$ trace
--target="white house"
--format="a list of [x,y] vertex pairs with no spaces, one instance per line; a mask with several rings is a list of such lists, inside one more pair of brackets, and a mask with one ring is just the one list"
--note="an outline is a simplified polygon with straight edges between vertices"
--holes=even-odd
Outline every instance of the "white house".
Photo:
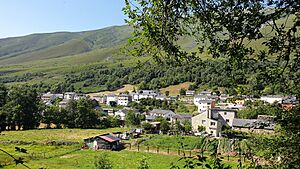
[[49,103],[53,101],[57,98],[59,98],[63,99],[63,94],[52,94],[49,92],[45,94],[44,93],[41,97],[41,100],[45,103]]
[[141,90],[139,91],[130,95],[132,95],[132,99],[134,102],[138,102],[141,100],[139,99],[151,98],[155,98],[161,94],[158,91],[154,90]]
[[132,111],[137,114],[138,113],[140,113],[135,109],[128,109],[124,108],[124,109],[119,110],[114,113],[114,116],[120,116],[120,120],[123,120],[124,122],[126,114],[130,111]]
[[118,105],[127,106],[131,101],[132,103],[132,96],[127,94],[120,94],[118,97],[117,103]]
[[169,121],[171,121],[173,116],[176,114],[172,111],[170,110],[152,109],[154,110],[150,110],[152,111],[148,112],[148,115],[155,117],[162,117]]
[[195,93],[195,91],[193,90],[187,90],[186,92],[186,96],[193,96]]
[[64,94],[64,99],[69,100],[74,99],[74,96],[77,94],[73,92],[67,92],[65,93]]
[[196,105],[198,109],[198,112],[208,111],[206,110],[211,109],[215,107],[215,101],[213,100],[199,100]]
[[100,104],[106,104],[107,100],[106,95],[95,95],[90,98],[97,100]]
[[266,95],[268,96],[263,96],[259,99],[261,100],[268,103],[272,104],[276,102],[281,103],[283,101],[284,97],[285,96],[273,95]]
[[111,95],[106,95],[106,104],[109,105],[110,105],[110,102],[116,102],[117,104],[117,99],[118,99],[116,95],[114,94],[109,94]]
[[86,95],[84,94],[75,94],[73,97],[74,101],[75,100],[85,99],[86,97]]
[[199,126],[204,126],[207,133],[213,135],[211,136],[219,137],[221,132],[222,128],[223,125],[227,125],[231,127],[232,127],[233,119],[236,118],[236,112],[235,110],[215,109],[210,109],[197,115],[193,117],[192,118],[192,127],[194,132],[197,132]]
[[202,100],[213,100],[208,97],[209,96],[203,95],[197,95],[195,96],[194,97],[194,101],[193,101],[196,106],[197,106],[198,102]]

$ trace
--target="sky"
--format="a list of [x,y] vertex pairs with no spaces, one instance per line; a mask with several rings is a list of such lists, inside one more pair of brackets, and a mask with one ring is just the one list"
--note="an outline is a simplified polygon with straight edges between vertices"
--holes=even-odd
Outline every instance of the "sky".
[[117,25],[125,25],[124,21],[125,17],[122,11],[124,4],[124,0],[0,0],[0,38],[20,36],[36,33],[45,33],[63,31],[68,31],[72,32],[92,30]]

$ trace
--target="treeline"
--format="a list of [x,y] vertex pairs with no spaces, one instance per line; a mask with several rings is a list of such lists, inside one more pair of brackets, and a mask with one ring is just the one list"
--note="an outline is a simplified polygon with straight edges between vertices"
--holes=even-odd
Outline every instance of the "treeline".
[[[238,94],[258,95],[267,94],[273,94],[298,93],[294,90],[288,90],[298,84],[295,80],[299,73],[295,72],[288,74],[282,75],[278,72],[278,76],[285,80],[280,82],[276,81],[276,77],[271,76],[275,72],[268,72],[268,68],[271,71],[278,66],[276,62],[260,62],[249,60],[245,65],[240,68],[233,68],[232,64],[227,60],[199,60],[183,63],[179,66],[152,64],[147,62],[142,64],[140,63],[134,67],[125,67],[121,64],[116,67],[110,67],[100,66],[90,67],[77,73],[69,74],[65,76],[65,82],[57,83],[55,85],[43,84],[36,84],[36,87],[45,91],[52,91],[58,93],[68,91],[81,91],[80,87],[75,88],[73,84],[78,82],[83,83],[81,88],[90,87],[96,87],[102,90],[114,90],[119,88],[126,84],[130,84],[137,85],[139,89],[157,89],[186,82],[194,82],[190,85],[190,89],[196,89],[199,87],[204,85],[210,87],[208,88],[224,87],[227,93],[235,95]],[[295,85],[289,88],[284,85]]]
[[101,128],[118,127],[122,124],[119,117],[110,117],[106,116],[103,112],[95,108],[99,107],[98,102],[88,99],[81,99],[77,101],[73,100],[70,100],[65,108],[59,108],[58,104],[60,100],[55,101],[52,106],[46,106],[40,99],[40,97],[36,89],[31,86],[24,85],[20,86],[15,86],[8,88],[4,85],[0,83],[0,130],[21,130],[34,129],[39,127],[41,123],[46,124],[46,127],[50,127],[51,124],[53,124],[58,128]]

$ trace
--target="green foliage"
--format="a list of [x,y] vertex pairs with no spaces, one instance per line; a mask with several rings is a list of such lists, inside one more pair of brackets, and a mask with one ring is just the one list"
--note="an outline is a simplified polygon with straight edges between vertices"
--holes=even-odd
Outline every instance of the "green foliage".
[[97,113],[94,109],[92,100],[88,99],[81,99],[77,101],[73,100],[70,100],[67,105],[66,109],[62,111],[62,116],[65,116],[65,121],[64,123],[66,127],[75,128],[92,128],[96,126],[99,122],[99,113]]
[[261,102],[256,102],[254,103],[248,104],[246,109],[243,110],[239,110],[237,114],[238,118],[251,119],[256,119],[258,115],[266,115],[275,116],[279,114],[282,111],[279,105],[275,103],[276,104],[265,104]]
[[5,93],[3,96],[6,103],[1,107],[0,114],[0,124],[2,129],[8,128],[14,130],[16,129],[16,126],[19,130],[24,129],[22,130],[30,129],[34,128],[38,126],[41,118],[41,114],[43,107],[40,102],[40,99],[35,89],[31,87],[24,85],[22,86],[14,86],[9,90],[9,94],[5,96]]
[[95,163],[94,161],[95,169],[110,169],[114,168],[112,166],[112,162],[108,159],[107,154],[102,153],[100,156],[96,157],[95,158]]
[[182,96],[186,95],[186,90],[182,88],[180,90],[180,95]]
[[139,126],[141,122],[140,121],[140,115],[131,110],[130,110],[126,113],[125,118],[125,124],[128,126]]
[[143,158],[140,162],[138,169],[150,169],[150,167],[148,163],[146,158]]
[[201,132],[206,130],[206,127],[201,125],[199,125],[197,129],[198,129],[198,132]]

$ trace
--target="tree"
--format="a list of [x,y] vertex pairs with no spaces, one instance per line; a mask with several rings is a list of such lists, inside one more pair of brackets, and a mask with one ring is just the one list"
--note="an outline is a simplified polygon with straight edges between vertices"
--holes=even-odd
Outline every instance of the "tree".
[[8,90],[4,84],[0,83],[0,107],[4,106],[5,105],[7,100]]
[[95,156],[94,166],[95,164],[95,169],[111,169],[113,168],[112,165],[111,161],[108,159],[107,154],[102,153],[100,156],[96,157]]
[[[230,1],[224,0],[209,1],[189,0],[184,1],[168,0],[164,1],[148,0],[125,0],[126,4],[123,10],[128,17],[126,21],[128,24],[134,27],[133,37],[130,41],[130,53],[137,56],[150,55],[157,61],[161,63],[182,64],[186,64],[185,60],[191,61],[199,58],[204,55],[209,55],[215,58],[227,58],[232,68],[236,70],[254,65],[250,63],[272,63],[267,67],[256,67],[265,78],[262,79],[271,82],[275,81],[287,86],[286,91],[292,90],[294,86],[298,86],[297,91],[293,90],[295,94],[300,90],[298,84],[285,84],[283,79],[292,79],[298,82],[300,74],[292,74],[297,71],[300,60],[300,39],[299,35],[300,19],[300,2],[292,0],[259,0],[255,1],[241,0],[234,0]],[[179,42],[182,37],[186,37],[192,39],[197,43],[198,51],[194,52],[182,47]],[[274,57],[278,59],[274,63]],[[262,48],[255,48],[256,45]]]
[[150,131],[153,129],[153,125],[147,122],[143,122],[145,123],[142,123],[142,126],[146,132],[146,133],[150,133],[148,132]]
[[182,96],[186,95],[186,90],[182,88],[180,90],[180,95]]
[[14,86],[10,89],[6,105],[5,103],[4,109],[7,113],[10,129],[15,129],[17,126],[19,130],[21,129],[25,130],[28,129],[32,129],[38,126],[41,119],[42,106],[36,90],[26,85],[22,85],[24,86]]
[[129,126],[136,126],[140,125],[140,120],[139,115],[134,112],[131,110],[130,110],[126,113],[125,118],[125,124]]
[[192,126],[191,122],[187,121],[184,121],[182,125],[183,125],[183,129],[185,133],[190,133],[192,130]]
[[167,96],[168,97],[170,93],[169,91],[165,91],[165,96]]

